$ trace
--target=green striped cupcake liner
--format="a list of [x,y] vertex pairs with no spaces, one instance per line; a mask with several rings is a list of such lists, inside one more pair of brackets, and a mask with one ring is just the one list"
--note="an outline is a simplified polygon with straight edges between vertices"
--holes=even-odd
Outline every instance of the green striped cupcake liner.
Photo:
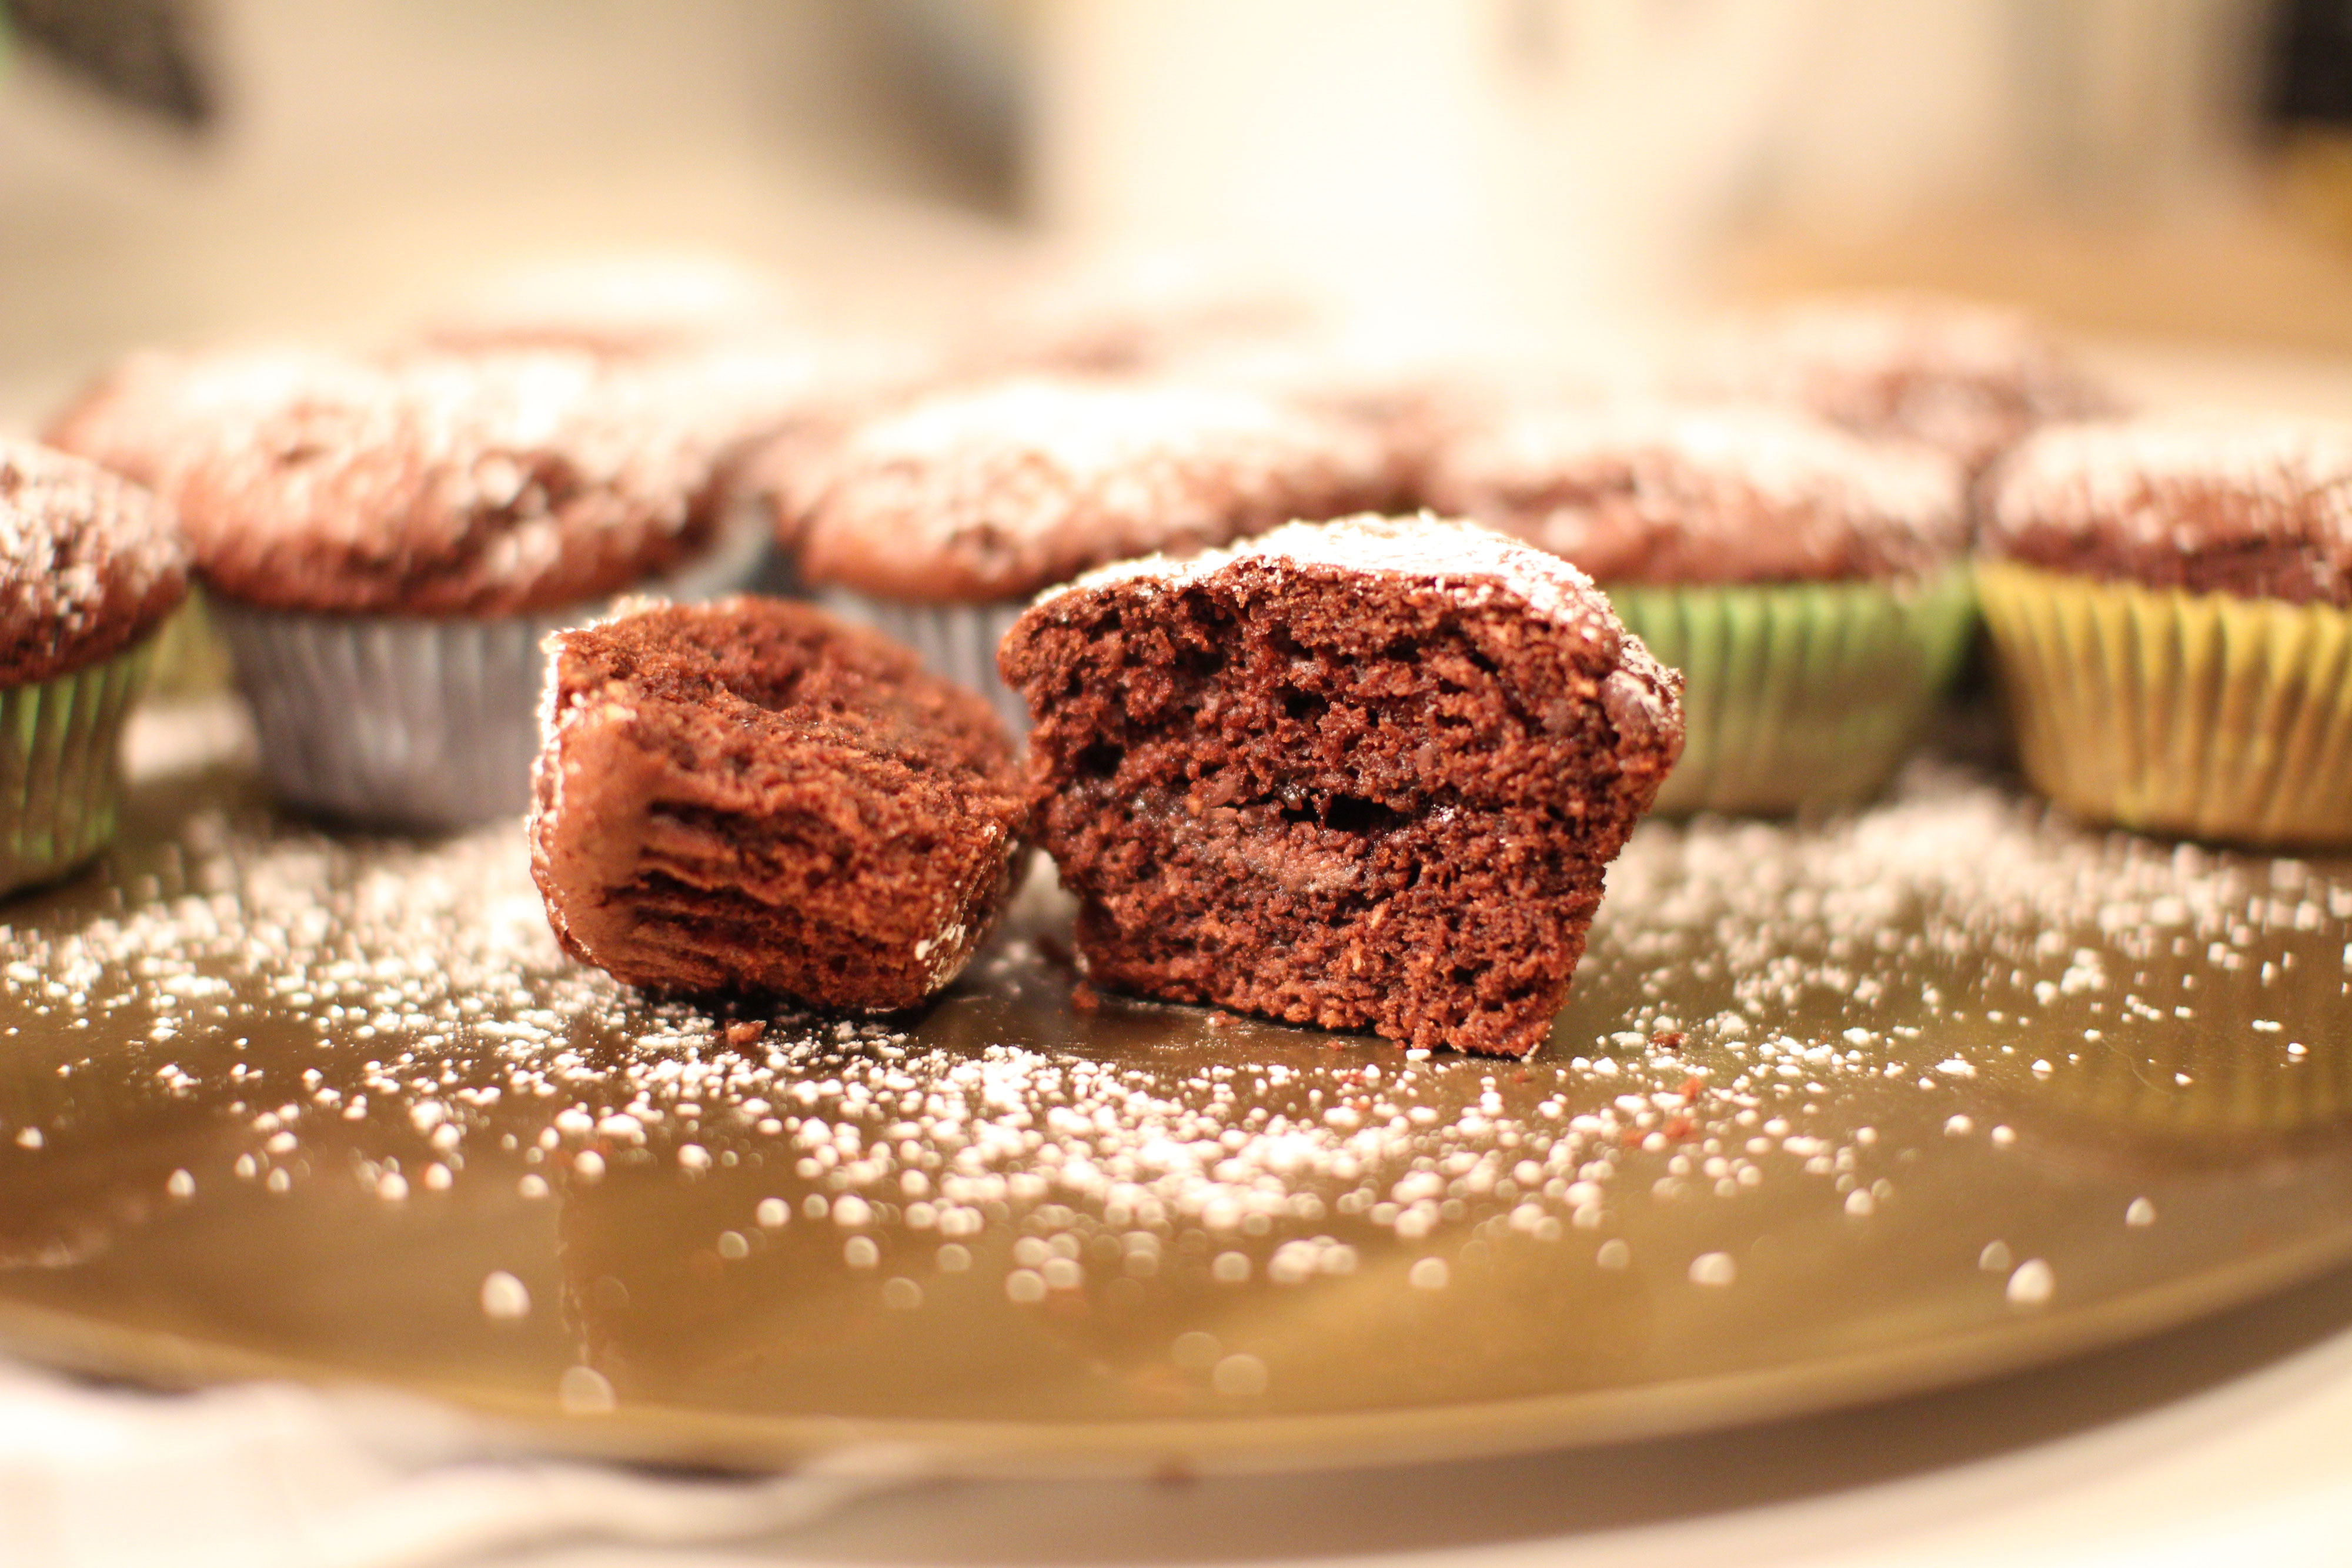
[[110,841],[116,830],[120,792],[118,749],[121,731],[153,663],[154,640],[151,638],[111,658],[54,679],[0,689],[0,894],[57,880],[90,860]]
[[2193,593],[2043,570],[2011,561],[1987,561],[1979,570],[1985,605],[2028,779],[2037,789],[2083,818],[2142,830],[2255,844],[2352,844],[2352,611],[2218,593]]
[[1969,571],[1959,566],[1917,583],[1840,582],[1759,585],[1613,585],[1606,591],[1619,616],[1657,658],[1685,674],[1685,747],[1653,810],[1669,816],[1704,811],[1769,814],[1861,804],[1877,795],[1914,746],[1964,658],[1977,613]]

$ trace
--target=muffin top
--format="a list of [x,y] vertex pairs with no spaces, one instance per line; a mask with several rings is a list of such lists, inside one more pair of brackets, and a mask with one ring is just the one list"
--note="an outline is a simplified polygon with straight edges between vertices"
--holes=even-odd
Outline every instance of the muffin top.
[[2099,416],[2118,412],[2118,400],[2079,368],[2023,313],[1927,295],[1894,294],[1822,298],[1798,303],[1727,329],[1702,353],[1687,378],[1690,392],[1707,398],[1790,403],[1867,438],[1911,440],[1946,453],[1973,476],[2043,423]]
[[0,438],[0,685],[21,685],[71,673],[120,652],[158,624],[186,595],[185,551],[150,494],[83,459],[23,441]]
[[1917,447],[1873,444],[1793,412],[1762,407],[1549,406],[1519,409],[1448,443],[1433,464],[1424,492],[1431,506],[1477,519],[1565,557],[1604,583],[1758,583],[1915,577],[1950,561],[1967,542],[1960,474],[1950,461]]
[[1133,585],[1171,592],[1240,570],[1246,574],[1391,580],[1449,598],[1464,610],[1506,601],[1564,632],[1600,659],[1633,673],[1649,697],[1680,693],[1680,676],[1666,671],[1618,618],[1605,593],[1577,565],[1469,519],[1442,517],[1427,512],[1410,517],[1360,515],[1320,522],[1297,522],[1229,547],[1182,557],[1158,555],[1112,562],[1040,595],[1022,623],[1033,628],[1069,612],[1070,605],[1090,594]]
[[786,537],[800,537],[803,577],[889,598],[936,602],[1016,600],[1102,563],[1158,551],[1181,552],[1224,543],[1298,517],[1328,517],[1359,508],[1380,486],[1379,455],[1359,433],[1247,392],[1173,384],[1022,379],[924,398],[859,428],[826,458],[826,483]]
[[656,383],[604,371],[589,355],[539,352],[345,365],[310,379],[250,416],[211,423],[178,479],[176,501],[202,576],[227,597],[267,607],[320,612],[492,616],[572,605],[605,595],[677,564],[707,541],[712,529],[707,497],[715,445]]
[[131,355],[103,372],[51,421],[41,436],[49,446],[79,455],[170,497],[177,473],[200,444],[199,437],[243,410],[266,409],[296,394],[303,386],[347,371],[349,363],[327,355],[291,349],[251,349],[188,355],[150,351]]
[[2092,423],[2042,431],[2012,454],[1987,478],[1985,549],[2046,569],[2172,588],[2352,608],[2352,423],[2248,416],[2171,416]]

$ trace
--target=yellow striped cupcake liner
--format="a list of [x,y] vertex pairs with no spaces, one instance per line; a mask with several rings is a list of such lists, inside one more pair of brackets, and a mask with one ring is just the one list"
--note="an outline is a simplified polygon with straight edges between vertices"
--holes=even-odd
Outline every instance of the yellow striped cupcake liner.
[[2081,817],[2141,830],[2255,844],[2323,845],[2352,842],[2352,613],[2327,606],[2164,590],[1989,560],[1979,568],[1981,591],[2027,776],[2035,789]]

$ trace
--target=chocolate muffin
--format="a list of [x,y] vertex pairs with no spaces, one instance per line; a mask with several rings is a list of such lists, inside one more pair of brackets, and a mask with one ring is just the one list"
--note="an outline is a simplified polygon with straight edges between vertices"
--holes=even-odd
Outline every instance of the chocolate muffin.
[[186,594],[184,549],[150,494],[79,458],[22,441],[0,439],[0,892],[53,879],[95,854],[112,836],[116,806],[116,754],[121,730],[146,674],[153,632]]
[[911,653],[803,603],[744,597],[698,607],[635,603],[608,620],[550,638],[552,667],[530,823],[533,872],[565,949],[633,984],[666,990],[759,990],[837,1009],[886,1010],[914,1007],[954,979],[976,950],[1016,881],[1023,803],[1013,739],[979,697],[924,671]]
[[1425,482],[1428,499],[1560,554],[1592,574],[1651,651],[1685,674],[1689,746],[1657,804],[1660,811],[1784,811],[1853,804],[1875,795],[1911,747],[1963,655],[1973,622],[1961,476],[1953,463],[1924,448],[1871,444],[1796,412],[1765,407],[1548,406],[1520,408],[1443,446]]
[[267,407],[209,422],[175,478],[182,522],[258,724],[265,770],[283,800],[331,817],[397,827],[457,827],[525,809],[546,632],[593,617],[611,594],[657,580],[681,594],[741,585],[757,555],[713,550],[710,477],[720,451],[711,423],[646,376],[614,372],[587,355],[544,352],[349,363],[299,383]]
[[1368,332],[1331,338],[1200,352],[1179,361],[1171,372],[1190,383],[1238,389],[1281,402],[1358,432],[1374,451],[1380,465],[1380,504],[1368,509],[1391,513],[1417,509],[1429,465],[1452,439],[1493,419],[1504,408],[1592,395],[1572,370],[1558,363],[1473,357]]
[[1425,517],[1292,526],[1230,551],[1116,565],[1040,599],[1005,638],[1001,663],[1034,712],[1028,779],[1034,831],[1080,901],[1077,944],[1095,983],[1172,1001],[1202,1002],[1328,1029],[1366,1029],[1407,1044],[1523,1057],[1541,1043],[1562,1003],[1612,860],[1674,765],[1682,742],[1678,681],[1624,631],[1588,578],[1557,559],[1473,526]]
[[84,457],[173,500],[177,475],[213,433],[236,420],[266,411],[310,388],[362,371],[353,361],[293,349],[254,349],[189,355],[152,352],[136,353],[104,371],[52,419],[41,434],[47,445]]
[[1983,547],[1988,553],[2051,571],[2189,592],[2352,608],[2352,424],[2286,419],[2175,416],[2092,423],[2042,434],[2016,453],[1988,486]]
[[1216,258],[1164,254],[1048,267],[1043,275],[1013,284],[1004,305],[982,312],[983,319],[960,356],[979,373],[1043,373],[1130,376],[1161,374],[1190,356],[1298,341],[1326,324],[1326,313],[1301,286],[1255,270],[1238,270]]
[[2121,402],[2021,312],[1927,294],[1895,294],[1816,298],[1761,314],[1725,330],[1700,353],[1687,375],[1687,390],[1697,396],[1792,404],[1864,437],[1916,442],[1947,454],[1973,476],[2041,424],[2113,413]]
[[694,508],[713,454],[632,378],[606,373],[587,355],[548,353],[418,359],[359,367],[302,383],[262,411],[209,425],[178,486],[181,518],[206,584],[242,604],[312,612],[492,616],[583,604],[685,562],[709,537],[710,517]]
[[2253,842],[2329,844],[2352,841],[2352,424],[2219,416],[2104,422],[2039,433],[1988,477],[1980,584],[2029,779],[2075,813],[2127,826]]
[[1603,583],[1773,583],[1889,580],[1929,575],[1949,568],[1968,545],[1959,477],[1949,464],[1926,452],[1874,445],[1794,411],[1759,406],[1656,404],[1591,406],[1556,402],[1514,408],[1459,432],[1433,459],[1423,493],[1433,507],[1471,517],[1561,555]]
[[840,610],[916,646],[937,671],[986,691],[1017,727],[1026,712],[995,679],[994,645],[1031,594],[1100,564],[1145,554],[1208,549],[1297,519],[1337,517],[1378,500],[1382,476],[1379,454],[1356,431],[1246,392],[1161,383],[1025,379],[939,392],[856,430],[826,461],[825,483],[803,517],[783,524],[799,547],[802,575]]

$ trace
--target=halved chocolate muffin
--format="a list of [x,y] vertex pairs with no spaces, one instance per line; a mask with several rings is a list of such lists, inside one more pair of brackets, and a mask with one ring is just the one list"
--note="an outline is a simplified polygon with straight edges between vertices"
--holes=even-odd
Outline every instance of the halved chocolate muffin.
[[881,1011],[914,1006],[952,980],[975,952],[1016,879],[1022,806],[1013,740],[982,698],[924,671],[913,653],[803,603],[740,596],[704,606],[633,603],[611,619],[550,637],[552,665],[530,826],[534,874],[564,948],[633,984],[667,990],[759,990],[832,1008]]
[[1034,831],[1081,901],[1077,941],[1093,979],[1114,988],[1337,1029],[1368,1029],[1410,1045],[1523,1056],[1541,1043],[1567,992],[1611,861],[1653,800],[1681,748],[1680,682],[1625,632],[1590,580],[1560,559],[1466,523],[1363,517],[1281,528],[1248,545],[1181,561],[1155,558],[1104,569],[1038,601],[1004,639],[1001,667],[1034,715],[1028,783]]

